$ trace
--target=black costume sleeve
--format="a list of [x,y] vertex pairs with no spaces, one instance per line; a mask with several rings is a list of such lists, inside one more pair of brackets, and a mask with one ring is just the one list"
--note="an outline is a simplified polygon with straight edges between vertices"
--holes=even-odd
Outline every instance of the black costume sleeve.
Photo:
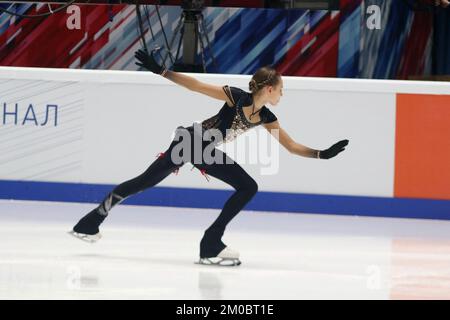
[[263,108],[265,109],[260,111],[264,111],[261,115],[261,117],[263,121],[263,123],[271,123],[275,121],[277,121],[277,117],[266,107]]
[[[245,106],[251,105],[253,103],[251,94],[241,89],[236,87],[231,87],[227,85],[223,86],[224,91],[235,107],[238,100],[243,98],[242,105]],[[278,120],[277,118],[265,105],[261,111],[261,118],[263,123],[270,123]]]
[[[241,89],[236,87],[231,87],[227,85],[226,85],[222,87],[227,96],[230,100],[232,102],[233,106],[235,106],[238,100],[242,97],[247,98],[248,93],[247,93]],[[247,102],[248,99],[246,99],[245,98],[244,103]]]

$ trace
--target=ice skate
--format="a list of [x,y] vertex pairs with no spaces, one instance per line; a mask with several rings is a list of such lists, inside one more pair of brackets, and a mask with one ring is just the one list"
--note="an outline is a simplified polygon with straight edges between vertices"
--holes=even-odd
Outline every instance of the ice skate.
[[78,233],[72,230],[72,231],[67,232],[71,235],[83,241],[90,243],[94,243],[101,239],[102,236],[101,233],[96,233],[98,234],[91,235],[80,233]]
[[84,217],[74,226],[73,230],[68,232],[71,235],[83,241],[90,243],[94,243],[101,239],[101,235],[99,231],[99,225],[102,223],[106,216],[100,214],[96,208]]
[[238,252],[227,247],[221,251],[216,257],[206,257],[200,258],[198,264],[208,265],[223,266],[238,266],[242,263],[239,259],[239,252]]

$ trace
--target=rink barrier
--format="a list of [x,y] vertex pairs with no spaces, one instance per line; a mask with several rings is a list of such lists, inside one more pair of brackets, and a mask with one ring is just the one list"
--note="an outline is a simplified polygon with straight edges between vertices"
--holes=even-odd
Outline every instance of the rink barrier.
[[[450,85],[445,82],[318,78],[310,77],[283,77],[285,94],[279,106],[271,108],[282,125],[297,142],[319,149],[325,148],[339,139],[349,138],[350,143],[345,152],[329,161],[300,158],[281,148],[279,154],[271,156],[281,167],[271,175],[239,162],[258,183],[259,192],[248,206],[250,210],[386,216],[413,218],[448,218],[450,195],[450,147]],[[115,185],[143,172],[159,153],[169,146],[174,128],[211,117],[220,109],[222,102],[179,87],[168,80],[148,72],[0,67],[1,90],[0,137],[0,197],[6,199],[97,202]],[[169,178],[152,190],[149,198],[139,195],[129,200],[131,204],[220,208],[230,193],[219,180],[212,178],[206,187],[211,190],[198,189],[198,172],[186,172],[179,176]],[[201,81],[218,85],[231,85],[247,90],[250,75],[190,74]],[[260,149],[254,142],[246,150],[247,154],[256,154]],[[269,135],[263,128],[256,128],[258,132]]]
[[[307,194],[259,191],[244,209],[265,212],[280,212],[348,215],[403,218],[437,219],[450,220],[450,201],[445,200],[395,198],[333,195]],[[0,198],[5,199],[66,202],[89,203],[99,203],[115,187],[111,185],[105,185],[19,181],[0,181]],[[221,209],[226,200],[231,196],[233,191],[170,187],[155,187],[126,199],[122,204],[127,205],[160,206],[199,208]]]

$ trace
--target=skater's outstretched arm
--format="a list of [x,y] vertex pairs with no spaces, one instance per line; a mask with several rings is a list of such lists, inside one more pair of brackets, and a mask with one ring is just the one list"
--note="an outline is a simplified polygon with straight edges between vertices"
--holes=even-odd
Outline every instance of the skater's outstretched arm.
[[336,156],[336,155],[345,150],[345,146],[347,146],[349,141],[347,140],[342,140],[336,143],[328,149],[324,150],[318,150],[310,148],[294,141],[288,134],[285,130],[281,128],[278,120],[273,122],[264,124],[264,126],[290,153],[305,157],[311,158],[324,159],[329,159]]
[[158,64],[153,56],[154,50],[150,52],[150,54],[142,50],[138,50],[135,54],[136,59],[140,62],[136,62],[137,65],[143,67],[152,72],[161,75],[175,83],[188,89],[192,91],[198,92],[211,97],[219,100],[226,101],[229,106],[234,106],[232,102],[225,92],[223,87],[202,82],[193,77],[180,73],[168,70]]

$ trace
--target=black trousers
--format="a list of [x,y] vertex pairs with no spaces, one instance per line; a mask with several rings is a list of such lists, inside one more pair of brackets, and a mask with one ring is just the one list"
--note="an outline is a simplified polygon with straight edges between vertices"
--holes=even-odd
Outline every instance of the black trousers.
[[[257,192],[258,186],[256,182],[240,165],[235,162],[219,149],[214,148],[212,154],[217,158],[222,159],[217,163],[209,163],[202,158],[197,164],[193,157],[194,152],[192,143],[191,150],[190,162],[198,169],[209,175],[221,180],[233,187],[235,191],[226,202],[219,216],[205,232],[200,244],[200,257],[214,257],[223,250],[226,246],[221,239],[228,223],[238,214]],[[115,187],[111,194],[121,197],[121,201],[130,196],[136,194],[156,185],[173,172],[185,164],[185,162],[176,164],[172,159],[171,154],[173,149],[179,142],[174,139],[166,151],[159,156],[142,174],[130,180],[124,182]],[[105,199],[110,199],[109,210],[114,204],[115,197],[110,195]],[[188,129],[191,135],[192,141],[194,141],[194,134],[191,126]],[[207,147],[209,142],[202,142],[202,151]]]

